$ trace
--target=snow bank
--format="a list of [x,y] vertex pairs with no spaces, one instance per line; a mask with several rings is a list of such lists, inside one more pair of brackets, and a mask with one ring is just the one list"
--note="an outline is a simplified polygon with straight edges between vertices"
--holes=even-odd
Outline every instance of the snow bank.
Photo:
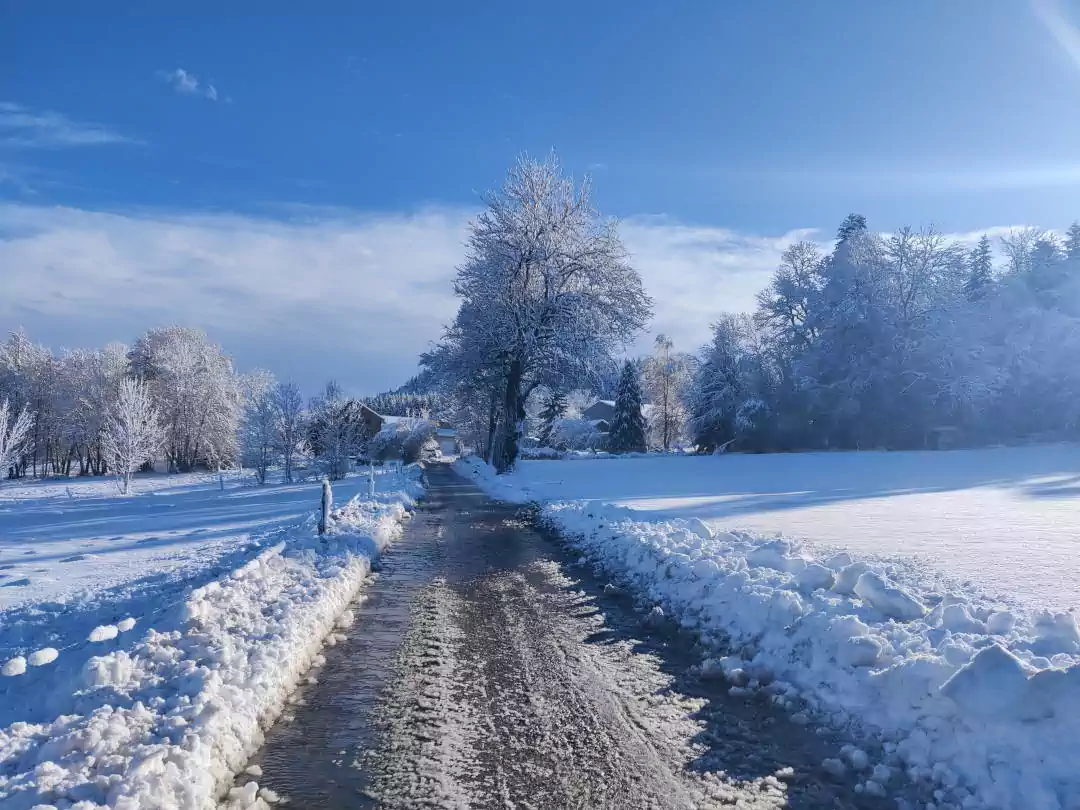
[[[273,721],[361,585],[380,549],[400,532],[401,523],[419,492],[418,470],[410,470],[403,489],[368,500],[353,499],[337,511],[329,534],[318,537],[313,517],[286,535],[284,540],[218,580],[192,591],[182,606],[183,620],[174,631],[160,632],[150,628],[134,647],[89,658],[83,671],[81,687],[72,698],[77,710],[46,723],[16,722],[0,731],[0,804],[12,810],[58,808],[89,810],[96,808],[211,808],[261,743],[263,729]],[[5,666],[7,696],[13,695],[11,681],[27,677],[24,661]],[[104,643],[131,624],[98,628],[90,635]]]
[[[864,791],[887,791],[887,781],[903,777],[935,788],[934,805],[1036,810],[1075,810],[1080,804],[1080,639],[1074,615],[1047,613],[1030,622],[977,594],[945,593],[902,579],[903,572],[877,560],[854,560],[846,553],[820,561],[793,540],[766,540],[746,532],[712,532],[698,520],[641,521],[630,509],[592,502],[546,503],[541,513],[598,566],[699,635],[712,656],[702,666],[725,673],[736,689],[760,688],[777,704],[851,731],[865,741],[877,763],[864,762]],[[521,502],[529,495],[475,459],[465,459],[457,467],[495,496]]]

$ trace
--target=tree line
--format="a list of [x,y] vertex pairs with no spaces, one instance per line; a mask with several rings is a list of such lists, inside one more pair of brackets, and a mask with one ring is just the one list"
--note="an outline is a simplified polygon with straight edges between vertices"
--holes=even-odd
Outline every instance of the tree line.
[[[364,418],[360,400],[347,397],[334,381],[306,404],[298,386],[262,370],[238,374],[230,357],[200,329],[172,326],[145,331],[130,347],[115,342],[101,349],[71,349],[57,354],[16,330],[0,347],[0,478],[117,474],[125,491],[133,473],[159,460],[169,472],[227,468],[242,464],[252,468],[259,483],[266,483],[269,468],[280,465],[283,481],[292,482],[298,460],[313,461],[319,472],[336,479],[348,472],[350,462],[374,440],[370,421]],[[419,415],[424,397],[408,397],[398,403]],[[422,443],[426,437],[412,425],[410,433],[398,442]],[[394,450],[392,437],[380,443],[384,454]]]
[[758,451],[818,449],[916,449],[951,444],[980,445],[994,442],[1075,437],[1080,426],[1080,370],[1074,360],[1080,339],[1080,224],[1071,225],[1063,242],[1054,233],[1033,228],[1014,229],[998,239],[1002,262],[995,264],[995,246],[985,234],[971,248],[929,227],[882,235],[870,231],[864,218],[853,213],[841,225],[830,251],[805,241],[788,248],[753,314],[719,316],[686,396],[689,436],[705,451],[729,443],[733,448]]
[[[443,395],[439,405],[498,470],[508,470],[529,438],[546,447],[604,442],[609,449],[693,447],[700,452],[723,450],[906,449],[1074,437],[1080,429],[1080,369],[1074,361],[1080,341],[1080,223],[1063,236],[1029,226],[967,245],[930,227],[875,234],[859,214],[847,216],[829,247],[805,240],[789,247],[752,313],[717,312],[710,342],[695,354],[680,353],[661,335],[652,356],[630,360],[620,373],[616,357],[649,319],[651,304],[618,236],[617,223],[600,217],[591,204],[591,185],[566,179],[553,155],[545,160],[520,159],[471,227],[467,259],[458,269],[454,290],[461,301],[456,318],[433,349],[423,356],[424,380]],[[601,436],[567,410],[576,391],[609,397],[616,388],[617,425]]]

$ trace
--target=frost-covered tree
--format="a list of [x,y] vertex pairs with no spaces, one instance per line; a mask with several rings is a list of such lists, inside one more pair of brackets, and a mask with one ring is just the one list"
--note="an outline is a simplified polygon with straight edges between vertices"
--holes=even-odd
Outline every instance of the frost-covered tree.
[[1043,229],[1034,227],[1025,227],[1011,230],[999,238],[1001,249],[1005,256],[1007,263],[1006,272],[1011,275],[1019,277],[1029,273],[1031,266],[1031,259],[1036,243],[1047,234]]
[[306,430],[306,423],[301,394],[297,384],[289,382],[280,382],[273,388],[273,407],[275,419],[275,446],[282,460],[284,479],[287,484],[293,482],[293,470],[296,457],[303,447]]
[[164,450],[172,471],[188,471],[203,462],[223,463],[234,459],[238,452],[237,440],[242,398],[241,381],[233,369],[232,361],[217,344],[212,343],[202,330],[172,326],[148,331],[136,341],[129,355],[133,373],[146,383],[165,428]]
[[1068,260],[1080,260],[1080,222],[1074,221],[1069,227],[1066,232],[1064,249]]
[[153,457],[160,447],[163,436],[158,414],[146,385],[138,379],[125,379],[120,384],[117,398],[106,421],[103,437],[103,448],[112,470],[117,475],[121,490],[124,494],[128,493],[132,474]]
[[599,450],[605,447],[605,434],[599,432],[592,422],[579,417],[554,419],[548,446],[561,451],[572,450],[576,451]]
[[312,418],[309,428],[312,448],[323,471],[331,480],[340,480],[349,472],[351,458],[360,451],[364,438],[364,424],[360,416],[359,403],[346,397],[336,381],[331,380],[326,386],[322,395],[314,400],[311,407]]
[[766,362],[756,339],[758,335],[754,321],[747,315],[722,314],[713,326],[713,339],[705,349],[687,395],[690,430],[694,444],[705,453],[728,447],[741,439],[744,445],[753,449],[768,434],[770,427],[770,389]]
[[613,353],[643,327],[650,313],[651,302],[643,290],[639,274],[630,266],[614,221],[600,219],[591,202],[591,185],[587,179],[579,185],[563,175],[554,155],[542,162],[523,158],[511,169],[502,188],[488,197],[486,208],[471,225],[467,258],[456,274],[455,292],[461,300],[458,313],[436,350],[425,355],[424,363],[449,391],[462,384],[493,396],[490,426],[491,461],[500,472],[511,468],[517,456],[526,400],[535,387],[545,385],[565,390],[585,382],[610,366]]
[[838,245],[845,243],[854,237],[867,233],[867,222],[864,216],[856,213],[852,213],[847,216],[838,228],[836,241]]
[[567,400],[565,394],[557,390],[551,390],[545,398],[544,404],[539,416],[540,422],[540,430],[538,436],[540,446],[550,447],[553,426],[557,420],[563,417],[567,408]]
[[642,411],[643,401],[637,368],[629,361],[624,364],[616,394],[613,416],[609,432],[608,449],[614,452],[645,452],[647,448],[647,425]]
[[968,275],[964,287],[964,293],[969,300],[979,300],[985,297],[993,283],[993,256],[991,244],[989,237],[983,233],[976,245],[968,255]]
[[266,483],[269,467],[273,464],[278,443],[278,416],[275,406],[275,380],[270,372],[259,370],[246,375],[243,381],[243,409],[240,444],[243,462],[254,469],[257,481],[261,486]]
[[406,417],[386,424],[368,443],[367,451],[371,459],[380,461],[399,460],[409,463],[419,460],[425,450],[437,448],[435,441],[435,424],[426,419]]
[[58,432],[56,363],[50,351],[42,345],[33,343],[22,329],[9,334],[9,338],[0,351],[0,374],[3,384],[0,394],[9,399],[14,410],[28,409],[33,415],[30,440],[27,444],[28,452],[16,462],[16,474],[47,475],[50,471],[50,462],[56,458],[56,441]]
[[33,415],[25,409],[15,413],[10,407],[8,399],[3,399],[0,403],[0,479],[13,472],[11,468],[23,452],[30,438],[33,424]]
[[673,343],[667,336],[660,334],[655,338],[653,355],[645,361],[643,373],[644,387],[652,407],[649,419],[649,429],[653,444],[667,451],[682,438],[687,418],[684,403],[691,376],[691,362],[686,356],[675,352]]

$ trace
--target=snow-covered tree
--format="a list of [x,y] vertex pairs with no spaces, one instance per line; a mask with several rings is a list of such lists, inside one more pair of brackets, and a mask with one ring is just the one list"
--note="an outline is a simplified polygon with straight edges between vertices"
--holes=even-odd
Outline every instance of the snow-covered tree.
[[312,418],[309,430],[313,450],[325,475],[334,480],[343,479],[349,470],[351,458],[358,453],[364,440],[364,423],[360,418],[359,403],[345,397],[343,391],[336,381],[331,380],[326,386],[322,395],[314,400],[311,408]]
[[278,442],[278,416],[275,404],[275,380],[270,372],[259,370],[245,376],[243,383],[243,409],[240,446],[244,463],[254,468],[257,481],[261,486],[266,483],[268,470],[274,460]]
[[273,391],[273,405],[275,420],[275,441],[277,452],[281,455],[285,483],[293,482],[293,470],[296,457],[303,447],[306,430],[306,423],[301,394],[297,384],[289,382],[278,382]]
[[983,234],[976,245],[970,252],[968,256],[968,277],[964,287],[964,292],[969,300],[979,300],[985,297],[993,283],[993,257],[990,239],[987,235]]
[[129,355],[133,373],[145,382],[161,417],[166,433],[164,448],[171,470],[190,471],[201,462],[227,462],[235,458],[238,452],[237,440],[241,405],[241,380],[234,371],[231,359],[200,330],[176,326],[148,331],[137,340]]
[[633,336],[647,321],[651,304],[642,287],[640,276],[629,264],[614,222],[601,219],[592,206],[590,181],[577,185],[563,175],[554,156],[542,162],[522,158],[510,171],[502,189],[488,197],[486,210],[472,223],[466,261],[458,270],[454,288],[461,301],[457,316],[436,350],[426,355],[423,362],[451,390],[463,381],[471,388],[495,395],[495,407],[491,415],[491,461],[502,472],[514,464],[528,395],[540,384],[567,390],[610,366],[613,351]]
[[548,446],[561,451],[572,450],[581,451],[606,449],[605,436],[599,432],[592,422],[579,417],[557,418],[553,422]]
[[1080,222],[1074,221],[1069,227],[1066,232],[1065,243],[1064,248],[1067,258],[1071,260],[1080,260]]
[[614,452],[645,452],[647,448],[647,425],[642,411],[643,401],[637,370],[629,360],[624,364],[616,394],[614,412],[609,432],[608,449]]
[[709,452],[726,447],[742,439],[744,444],[756,449],[770,429],[770,395],[769,380],[754,321],[746,315],[722,314],[713,326],[713,339],[703,352],[701,363],[693,379],[687,397],[690,430],[694,442],[701,451]]
[[652,406],[648,421],[652,444],[667,451],[682,438],[687,418],[684,403],[691,376],[691,363],[689,358],[674,351],[673,341],[661,333],[655,338],[653,355],[645,361],[643,376],[645,391]]
[[0,479],[8,475],[10,469],[23,452],[30,438],[33,424],[33,415],[25,408],[16,414],[10,407],[8,399],[3,399],[0,403]]
[[128,494],[131,476],[159,450],[163,436],[158,414],[146,385],[138,379],[125,379],[120,384],[117,398],[106,421],[103,437],[103,448],[110,467],[117,476],[123,493]]
[[419,460],[424,450],[438,447],[434,444],[435,424],[426,419],[405,417],[388,422],[368,443],[367,452],[372,459],[380,461],[399,460],[409,463]]
[[551,446],[552,431],[555,421],[563,417],[567,408],[567,400],[565,394],[557,390],[553,390],[548,392],[544,400],[543,408],[539,415],[540,427],[538,438],[541,446]]

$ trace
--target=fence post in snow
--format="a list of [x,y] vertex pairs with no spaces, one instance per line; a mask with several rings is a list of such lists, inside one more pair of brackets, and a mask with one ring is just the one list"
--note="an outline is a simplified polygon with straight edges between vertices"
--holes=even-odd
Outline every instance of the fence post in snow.
[[369,459],[369,497],[374,497],[375,493],[375,471],[373,461],[373,459]]
[[330,511],[332,506],[332,490],[330,482],[328,478],[324,478],[322,483],[321,514],[318,527],[318,532],[321,536],[326,533],[329,520]]

